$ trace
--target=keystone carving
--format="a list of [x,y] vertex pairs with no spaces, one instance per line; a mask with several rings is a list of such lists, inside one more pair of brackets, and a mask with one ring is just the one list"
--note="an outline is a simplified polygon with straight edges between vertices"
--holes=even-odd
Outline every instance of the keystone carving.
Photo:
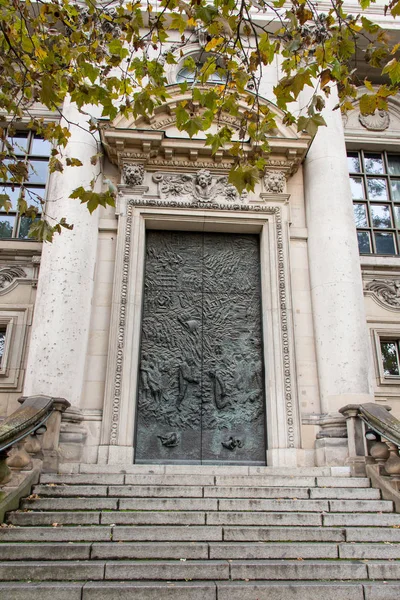
[[374,279],[366,284],[365,287],[366,290],[374,293],[374,294],[381,303],[388,306],[400,309],[400,280],[394,280]]
[[125,184],[131,186],[135,186],[142,185],[144,177],[144,166],[140,164],[134,164],[125,164],[123,168],[123,180]]
[[19,278],[23,278],[27,277],[26,273],[21,267],[15,266],[9,266],[11,267],[0,268],[0,291],[8,287],[12,284],[15,279]]
[[386,130],[389,126],[390,122],[390,117],[388,112],[384,110],[378,110],[372,115],[365,115],[359,114],[359,121],[362,126],[367,129],[373,131],[382,131]]
[[264,176],[264,183],[266,192],[273,193],[284,193],[285,189],[286,179],[284,173],[280,171],[267,171]]
[[218,201],[238,202],[244,200],[246,196],[245,194],[240,195],[233,185],[229,184],[226,176],[222,176],[214,177],[209,169],[202,169],[193,174],[167,174],[157,173],[153,175],[153,181],[157,183],[159,188],[159,193],[162,199],[168,199],[175,200],[180,199],[184,200],[191,199],[196,203],[214,203]]

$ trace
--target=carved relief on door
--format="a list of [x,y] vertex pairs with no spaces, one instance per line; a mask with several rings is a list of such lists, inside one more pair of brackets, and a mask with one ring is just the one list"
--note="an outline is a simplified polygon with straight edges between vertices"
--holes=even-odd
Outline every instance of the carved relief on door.
[[262,352],[259,257],[259,236],[236,234],[147,231],[144,298],[137,423],[136,462],[220,462],[265,464],[265,409]]

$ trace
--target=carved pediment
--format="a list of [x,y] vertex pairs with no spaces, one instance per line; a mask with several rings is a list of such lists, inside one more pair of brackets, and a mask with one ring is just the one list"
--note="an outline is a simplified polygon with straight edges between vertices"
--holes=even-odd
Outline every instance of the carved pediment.
[[[175,122],[175,110],[179,102],[192,99],[190,93],[182,94],[179,85],[168,86],[169,100],[157,108],[151,118],[118,116],[114,121],[103,127],[102,140],[110,160],[121,168],[128,162],[141,162],[146,170],[157,170],[162,165],[169,163],[173,168],[188,161],[208,167],[214,164],[223,170],[228,170],[234,161],[228,150],[222,149],[212,156],[210,147],[205,146],[205,132],[201,132],[192,138],[177,129]],[[266,100],[260,99],[261,103],[269,107],[275,115],[276,129],[272,131],[268,141],[275,161],[280,157],[281,162],[291,162],[290,171],[295,171],[307,152],[311,139],[308,135],[302,132],[298,133],[294,127],[284,125],[282,111]],[[210,127],[210,132],[217,131],[217,126],[227,124],[239,132],[241,117],[249,108],[243,95],[243,101],[238,103],[238,115],[234,116],[226,113],[220,115],[218,123]],[[250,142],[244,142],[245,151],[251,153],[252,149]],[[194,107],[200,116],[202,109]]]

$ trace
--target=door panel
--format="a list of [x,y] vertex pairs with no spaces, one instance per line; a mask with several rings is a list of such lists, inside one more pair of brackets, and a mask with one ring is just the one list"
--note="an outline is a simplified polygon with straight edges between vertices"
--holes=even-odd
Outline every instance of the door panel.
[[265,426],[260,303],[259,239],[250,235],[148,231],[147,242],[137,427],[136,462],[190,462],[265,463]]

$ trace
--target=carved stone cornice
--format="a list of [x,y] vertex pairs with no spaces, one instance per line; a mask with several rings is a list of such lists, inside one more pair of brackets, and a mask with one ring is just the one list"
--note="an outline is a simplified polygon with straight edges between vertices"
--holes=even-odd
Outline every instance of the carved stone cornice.
[[[178,167],[185,170],[185,164],[198,167],[219,169],[222,175],[231,169],[234,159],[229,152],[229,145],[213,155],[210,147],[205,145],[205,139],[190,139],[176,129],[175,111],[179,103],[186,100],[191,102],[191,92],[182,93],[178,85],[168,86],[169,98],[162,106],[156,108],[153,115],[145,120],[143,117],[133,118],[118,117],[111,123],[103,125],[101,135],[104,146],[110,160],[121,168],[125,162],[139,160],[144,166],[145,170],[155,170],[154,167]],[[268,139],[272,155],[265,155],[269,164],[279,167],[290,174],[294,173],[303,160],[312,139],[304,133],[299,133],[292,127],[284,125],[283,114],[279,109],[265,100],[259,100],[264,104],[276,115],[275,119],[277,126]],[[220,114],[218,124],[228,125],[235,131],[240,129],[242,117],[248,110],[245,94],[238,104],[238,115]],[[255,149],[250,142],[243,142],[244,153],[250,156]],[[195,106],[194,109],[200,117],[202,108]]]
[[364,286],[366,294],[372,296],[377,303],[387,309],[394,310],[400,313],[400,279],[385,279],[382,278],[364,282]]

